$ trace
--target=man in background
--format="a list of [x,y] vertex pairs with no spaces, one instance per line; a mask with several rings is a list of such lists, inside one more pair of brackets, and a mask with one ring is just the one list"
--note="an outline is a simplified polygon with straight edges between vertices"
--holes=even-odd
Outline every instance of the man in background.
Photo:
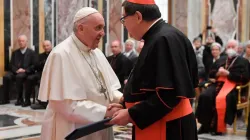
[[110,64],[117,76],[120,82],[121,86],[120,92],[121,91],[122,93],[124,85],[128,77],[133,65],[132,61],[129,60],[125,55],[121,53],[122,49],[120,41],[116,40],[111,43],[111,50],[113,54],[107,58]]
[[138,56],[137,55],[134,49],[135,49],[135,41],[131,39],[129,39],[125,41],[125,52],[123,53],[134,65],[136,61]]
[[[35,91],[35,86],[36,84],[40,84],[40,81],[42,74],[43,69],[46,61],[52,49],[52,45],[50,41],[49,40],[45,40],[43,43],[43,47],[44,51],[43,53],[39,54],[39,60],[37,64],[36,65],[36,73],[32,75],[28,76],[26,84],[27,85],[26,92],[27,95],[25,96],[29,96],[26,98],[30,98],[32,92]],[[47,102],[43,102],[39,100],[37,104],[32,104],[31,107],[33,109],[45,109],[47,105]]]
[[27,76],[28,76],[35,73],[35,65],[37,61],[37,57],[34,51],[27,47],[27,43],[28,41],[27,36],[23,35],[20,35],[18,38],[19,49],[13,52],[11,57],[10,66],[10,71],[3,77],[4,93],[4,99],[2,103],[0,104],[5,104],[9,103],[9,93],[11,85],[11,84],[15,79],[16,85],[16,89],[18,96],[17,100],[15,104],[16,106],[20,106],[22,105],[24,107],[28,105],[30,105],[30,99],[29,99],[26,97],[24,101],[23,96],[23,87],[24,83],[26,80]]

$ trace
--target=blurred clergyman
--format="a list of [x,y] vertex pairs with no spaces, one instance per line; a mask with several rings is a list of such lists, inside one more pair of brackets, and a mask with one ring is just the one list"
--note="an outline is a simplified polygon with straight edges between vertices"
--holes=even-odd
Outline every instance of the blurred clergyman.
[[4,99],[1,104],[4,104],[9,103],[9,92],[11,87],[11,83],[12,83],[14,79],[16,83],[16,88],[18,95],[17,101],[16,101],[15,105],[18,106],[22,105],[24,107],[28,105],[30,105],[30,100],[29,96],[25,96],[25,101],[23,98],[23,87],[24,83],[26,80],[27,76],[28,76],[35,73],[35,65],[37,61],[37,57],[34,51],[29,48],[28,49],[27,43],[28,41],[27,36],[23,35],[20,35],[18,38],[19,49],[13,52],[11,57],[10,66],[10,71],[3,77],[4,93]]
[[[43,46],[44,52],[39,55],[39,60],[36,66],[36,73],[33,75],[28,76],[27,80],[27,84],[29,88],[25,89],[28,91],[26,93],[29,95],[26,95],[30,97],[31,92],[35,90],[35,88],[34,90],[36,84],[40,84],[38,82],[40,81],[42,74],[43,69],[46,61],[52,49],[52,45],[50,41],[49,40],[46,40],[43,42]],[[47,102],[43,102],[39,100],[38,99],[38,104],[32,104],[31,107],[33,109],[45,109],[47,105]]]
[[111,43],[111,50],[113,54],[107,58],[110,64],[117,76],[120,82],[121,86],[120,92],[121,91],[122,93],[124,85],[126,81],[125,81],[128,77],[131,70],[133,66],[132,60],[131,62],[122,52],[121,54],[122,49],[120,41],[116,40]]

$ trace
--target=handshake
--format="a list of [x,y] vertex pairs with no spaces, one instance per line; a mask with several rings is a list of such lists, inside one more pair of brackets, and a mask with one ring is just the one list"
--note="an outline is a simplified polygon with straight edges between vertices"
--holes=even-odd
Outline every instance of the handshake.
[[107,111],[106,112],[105,117],[112,118],[112,120],[108,123],[106,124],[111,125],[115,125],[113,124],[120,125],[126,125],[131,122],[132,122],[132,118],[131,120],[130,116],[128,112],[128,109],[124,109],[122,105],[117,103],[113,103],[111,104],[107,107]]

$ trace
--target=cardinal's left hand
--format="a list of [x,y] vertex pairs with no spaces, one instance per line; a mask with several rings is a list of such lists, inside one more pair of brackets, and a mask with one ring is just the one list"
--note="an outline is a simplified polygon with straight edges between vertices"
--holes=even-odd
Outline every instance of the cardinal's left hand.
[[107,124],[110,125],[115,125],[113,124],[120,125],[126,125],[131,122],[132,122],[130,116],[128,112],[128,109],[122,109],[120,110],[115,113],[114,112],[113,119]]

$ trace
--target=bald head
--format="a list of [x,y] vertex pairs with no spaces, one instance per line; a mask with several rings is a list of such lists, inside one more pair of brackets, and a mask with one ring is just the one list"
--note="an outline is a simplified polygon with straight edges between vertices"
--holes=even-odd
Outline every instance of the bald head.
[[20,35],[18,38],[18,44],[21,50],[26,48],[27,46],[27,44],[28,40],[26,35]]
[[43,48],[46,53],[50,53],[52,49],[52,46],[51,41],[47,40],[46,39],[43,43]]
[[111,44],[111,50],[114,55],[118,55],[117,54],[121,53],[122,49],[121,50],[121,45],[119,40],[114,40]]

